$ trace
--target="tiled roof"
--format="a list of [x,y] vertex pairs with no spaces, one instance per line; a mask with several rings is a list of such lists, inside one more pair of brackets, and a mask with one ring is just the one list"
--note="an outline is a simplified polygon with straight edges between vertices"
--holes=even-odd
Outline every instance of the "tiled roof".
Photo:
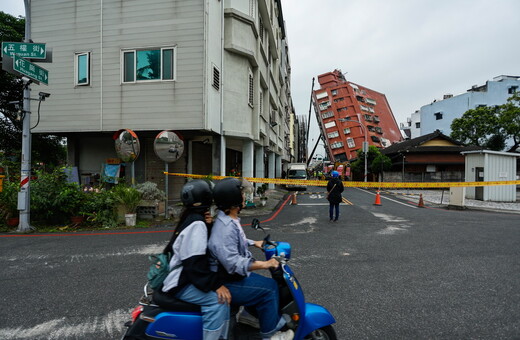
[[[393,144],[385,149],[381,150],[382,154],[393,154],[403,152],[457,152],[482,149],[481,147],[475,146],[465,146],[460,142],[453,139],[443,134],[438,129],[432,133],[398,143]],[[435,139],[443,139],[455,144],[452,146],[421,146],[425,143]]]

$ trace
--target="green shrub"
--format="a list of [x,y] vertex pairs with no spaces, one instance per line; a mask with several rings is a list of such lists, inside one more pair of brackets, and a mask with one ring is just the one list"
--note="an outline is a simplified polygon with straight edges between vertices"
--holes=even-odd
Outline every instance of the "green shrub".
[[140,202],[142,197],[141,192],[134,188],[130,186],[123,184],[119,184],[111,189],[113,192],[115,200],[124,207],[126,213],[135,213]]
[[3,183],[3,190],[0,194],[0,217],[2,221],[11,217],[15,217],[18,213],[17,206],[17,199],[18,195],[19,183],[17,182],[8,182],[4,180]]
[[94,226],[113,227],[117,226],[117,212],[115,208],[116,202],[113,191],[95,188],[93,190],[86,193],[86,200],[80,215],[87,216],[87,222]]
[[72,215],[78,215],[82,209],[86,201],[86,195],[77,183],[69,183],[63,169],[57,169],[49,173],[37,171],[36,179],[32,180],[30,185],[31,195],[31,219],[38,222],[46,224],[67,223]]
[[156,183],[150,182],[148,181],[143,183],[137,184],[135,188],[140,192],[142,196],[141,196],[143,200],[164,200],[166,197],[165,192],[161,190],[158,188]]

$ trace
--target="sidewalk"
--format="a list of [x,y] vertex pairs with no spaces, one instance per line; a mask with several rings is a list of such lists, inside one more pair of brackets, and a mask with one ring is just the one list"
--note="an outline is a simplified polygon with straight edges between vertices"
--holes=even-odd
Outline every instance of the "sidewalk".
[[[441,207],[445,207],[449,206],[450,194],[449,190],[428,190],[398,189],[396,190],[384,190],[387,192],[397,195],[401,195],[413,202],[418,203],[420,198],[420,194],[422,194],[424,203],[428,203],[435,204]],[[520,214],[520,192],[517,190],[517,201],[509,203],[503,202],[498,202],[484,201],[469,199],[465,199],[465,207],[469,209],[489,210],[494,211],[500,211]]]
[[283,203],[283,200],[286,194],[291,192],[281,188],[277,187],[274,189],[270,189],[266,191],[266,195],[268,198],[267,202],[265,206],[261,206],[259,201],[259,197],[254,197],[255,207],[242,209],[240,213],[240,217],[247,216],[252,216],[252,217],[264,215],[272,213],[279,204]]

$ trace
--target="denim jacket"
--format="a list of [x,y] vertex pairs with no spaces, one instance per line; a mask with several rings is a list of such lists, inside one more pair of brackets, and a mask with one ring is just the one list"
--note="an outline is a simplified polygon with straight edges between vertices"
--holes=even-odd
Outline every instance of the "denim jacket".
[[217,272],[219,263],[225,269],[228,274],[237,274],[243,276],[250,276],[249,267],[255,261],[252,254],[247,247],[255,243],[251,240],[247,239],[243,230],[240,224],[240,219],[235,220],[221,211],[218,211],[218,215],[213,225],[208,245],[212,259],[211,260],[211,269]]

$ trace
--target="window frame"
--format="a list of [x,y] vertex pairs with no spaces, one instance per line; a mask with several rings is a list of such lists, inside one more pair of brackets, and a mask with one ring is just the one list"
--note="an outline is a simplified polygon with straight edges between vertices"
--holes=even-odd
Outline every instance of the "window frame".
[[[162,82],[172,82],[176,81],[177,59],[177,46],[165,46],[161,47],[149,47],[137,48],[121,49],[121,84],[134,84],[139,83]],[[137,80],[137,51],[159,51],[160,57],[160,79]],[[171,79],[164,79],[164,51],[168,50],[172,51],[171,63],[172,62]],[[126,60],[125,55],[129,53],[133,53],[133,81],[125,81],[126,71]]]
[[[90,51],[88,52],[78,52],[74,53],[74,86],[90,86],[91,84],[90,76],[91,72],[91,53]],[[86,79],[87,79],[86,83],[80,83],[79,80],[79,74],[78,76],[79,69],[79,59],[82,55],[87,57],[86,68],[87,68],[86,73]]]

